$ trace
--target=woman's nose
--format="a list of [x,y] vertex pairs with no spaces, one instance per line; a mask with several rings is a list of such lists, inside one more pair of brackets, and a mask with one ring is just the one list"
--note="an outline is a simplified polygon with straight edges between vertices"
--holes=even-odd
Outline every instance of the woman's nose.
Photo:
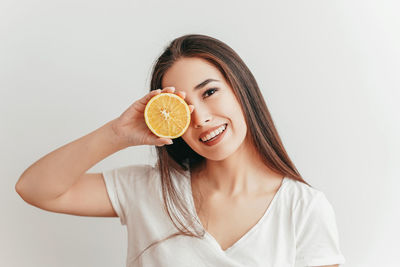
[[211,121],[211,116],[209,112],[207,110],[196,107],[193,111],[191,115],[192,117],[191,119],[193,124],[196,129],[201,127]]

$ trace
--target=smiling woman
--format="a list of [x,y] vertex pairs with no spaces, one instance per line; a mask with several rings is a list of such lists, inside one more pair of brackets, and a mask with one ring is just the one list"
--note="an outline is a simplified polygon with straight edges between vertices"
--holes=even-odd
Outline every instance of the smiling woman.
[[[156,147],[158,159],[156,166],[149,169],[148,176],[155,179],[153,186],[160,187],[159,193],[168,219],[178,231],[173,233],[166,231],[161,234],[146,232],[153,238],[134,239],[131,244],[140,244],[129,250],[130,263],[140,262],[146,266],[253,266],[313,266],[345,263],[344,258],[340,251],[334,211],[324,194],[304,181],[287,154],[282,143],[255,78],[236,52],[224,43],[212,37],[198,34],[190,34],[174,39],[156,61],[152,73],[150,92],[159,88],[171,87],[185,97],[185,101],[192,107],[191,122],[186,132],[171,145]],[[136,209],[129,208],[132,218],[131,232],[144,231],[135,222],[140,219],[145,229],[152,225],[160,225],[160,217],[151,216],[145,220],[140,214],[147,214],[155,206],[146,205]],[[121,192],[121,198],[126,198],[122,188],[125,180],[116,173],[106,172],[105,180],[116,184],[116,188],[110,185],[109,190]],[[122,173],[128,172],[129,166]]]
[[[118,216],[122,225],[126,225],[128,229],[128,249],[127,266],[184,266],[259,267],[264,266],[295,267],[336,265],[346,262],[340,250],[334,209],[323,192],[310,186],[301,176],[286,152],[255,79],[241,58],[225,43],[206,35],[191,34],[179,37],[172,41],[155,63],[150,84],[150,92],[136,101],[118,117],[95,131],[52,152],[36,162],[24,172],[16,186],[17,192],[29,203],[48,211],[85,216]],[[124,148],[138,145],[151,145],[157,148],[157,162],[155,166],[135,164],[94,174],[84,173],[106,157]],[[165,121],[145,122],[146,107],[156,107],[151,112],[161,112],[168,122],[169,114],[153,105],[157,99],[170,99],[160,106],[171,106],[170,112],[177,112],[171,99],[183,105],[187,122],[182,127],[186,129],[182,135],[155,135],[148,126],[159,127]]]

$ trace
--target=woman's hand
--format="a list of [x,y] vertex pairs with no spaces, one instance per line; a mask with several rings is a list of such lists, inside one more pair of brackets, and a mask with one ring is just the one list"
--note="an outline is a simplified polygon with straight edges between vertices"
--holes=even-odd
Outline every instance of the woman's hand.
[[[129,146],[146,145],[151,145],[162,146],[168,144],[172,144],[172,140],[169,138],[161,138],[152,133],[148,127],[145,122],[144,115],[144,111],[147,103],[152,97],[161,93],[174,93],[176,89],[173,87],[166,87],[162,89],[153,90],[146,95],[140,99],[136,101],[116,119],[113,121],[112,128],[115,134],[120,138],[124,139],[128,142]],[[184,99],[186,95],[184,91],[180,91],[175,94]],[[192,113],[194,109],[194,105],[189,105],[190,111]]]

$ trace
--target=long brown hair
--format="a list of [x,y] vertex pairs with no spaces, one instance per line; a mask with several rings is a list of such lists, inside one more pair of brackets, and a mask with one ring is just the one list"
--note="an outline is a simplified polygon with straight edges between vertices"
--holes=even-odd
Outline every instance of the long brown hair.
[[[220,71],[238,99],[243,110],[251,142],[259,153],[265,165],[275,172],[306,184],[311,187],[301,176],[287,154],[272,119],[261,92],[254,77],[246,65],[235,51],[226,44],[219,40],[209,36],[197,34],[187,34],[173,40],[165,49],[155,62],[152,72],[150,86],[150,91],[162,88],[162,79],[167,70],[178,60],[182,58],[201,58],[212,64]],[[175,226],[178,232],[148,246],[138,257],[147,249],[157,243],[178,235],[183,235],[201,238],[205,233],[204,229],[195,229],[193,233],[189,227],[195,225],[195,218],[174,186],[171,177],[171,172],[180,173],[194,169],[205,163],[205,158],[194,151],[179,136],[172,145],[156,147],[157,157],[157,166],[161,179],[164,209]],[[182,221],[172,210],[178,210],[186,222]]]

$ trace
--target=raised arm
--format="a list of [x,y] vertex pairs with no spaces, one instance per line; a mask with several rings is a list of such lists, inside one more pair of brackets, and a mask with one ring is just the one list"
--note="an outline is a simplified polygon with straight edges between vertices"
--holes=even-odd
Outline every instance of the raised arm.
[[[116,119],[112,120],[96,130],[51,152],[34,163],[22,173],[15,187],[18,194],[28,203],[41,208],[53,211],[66,213],[95,215],[103,208],[108,208],[107,214],[110,214],[110,205],[101,173],[95,174],[86,174],[87,170],[103,159],[116,152],[129,146],[144,145],[151,145],[162,146],[172,141],[167,138],[160,138],[152,133],[147,127],[144,120],[144,110],[147,103],[154,95],[164,92],[174,92],[173,88],[167,87],[162,90],[154,90],[135,102]],[[88,203],[92,206],[85,210],[81,210],[81,203]],[[101,201],[103,206],[96,206],[97,201]]]
[[113,120],[92,132],[55,150],[41,158],[24,171],[20,177],[15,187],[19,195],[27,202],[33,205],[39,204],[41,202],[54,199],[64,193],[76,183],[83,174],[94,165],[110,155],[120,150],[130,146],[126,139],[121,138],[115,134],[112,128]]

